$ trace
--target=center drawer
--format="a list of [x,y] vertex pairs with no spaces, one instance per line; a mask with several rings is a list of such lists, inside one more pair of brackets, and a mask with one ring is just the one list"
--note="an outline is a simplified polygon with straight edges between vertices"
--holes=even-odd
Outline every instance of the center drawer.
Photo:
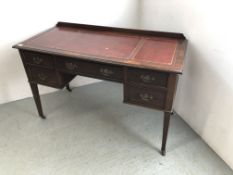
[[123,81],[123,68],[119,66],[112,65],[103,63],[98,63],[89,61],[85,61],[76,59],[69,58],[71,59],[66,58],[58,57],[56,59],[57,68],[60,72],[61,71],[68,73],[81,75],[95,78],[104,79],[112,81],[116,81],[121,82]]

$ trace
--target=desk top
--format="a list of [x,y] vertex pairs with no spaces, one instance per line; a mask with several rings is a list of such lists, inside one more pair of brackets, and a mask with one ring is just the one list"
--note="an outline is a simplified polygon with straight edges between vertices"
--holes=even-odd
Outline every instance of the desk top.
[[14,48],[37,51],[71,57],[88,60],[111,63],[112,64],[129,66],[178,73],[182,73],[183,64],[187,42],[183,34],[175,33],[162,32],[128,29],[98,26],[60,22],[56,26],[41,33],[29,39],[14,46]]

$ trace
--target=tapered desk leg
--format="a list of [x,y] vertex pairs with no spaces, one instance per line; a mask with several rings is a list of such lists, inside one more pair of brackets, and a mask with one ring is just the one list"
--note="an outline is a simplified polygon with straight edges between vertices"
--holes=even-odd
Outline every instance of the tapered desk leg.
[[166,154],[166,146],[168,133],[170,120],[171,114],[170,112],[164,112],[164,116],[163,131],[162,145],[161,152],[164,157]]
[[38,88],[37,84],[33,83],[29,83],[31,88],[34,100],[38,111],[40,117],[44,119],[46,118],[43,113],[41,102]]
[[68,85],[67,83],[66,88],[70,93],[72,90],[72,88],[71,90],[69,83]]

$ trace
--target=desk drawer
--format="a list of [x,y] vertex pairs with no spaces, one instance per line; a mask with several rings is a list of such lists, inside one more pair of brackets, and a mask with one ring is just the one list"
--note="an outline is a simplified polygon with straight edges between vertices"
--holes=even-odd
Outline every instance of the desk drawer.
[[150,70],[138,69],[132,68],[128,68],[127,71],[127,81],[129,82],[142,83],[142,84],[158,86],[165,87],[167,86],[168,74],[155,71]]
[[165,102],[166,96],[166,92],[168,92],[164,89],[149,87],[148,86],[134,85],[128,84],[127,86],[126,84],[124,95],[124,102],[129,103],[135,104],[147,107],[158,109],[164,109]]
[[85,76],[87,76],[95,78],[104,79],[113,81],[117,81],[122,82],[123,80],[123,68],[119,66],[116,66],[103,63],[98,63],[87,61],[72,59],[71,59],[63,58],[65,59],[59,58],[56,60],[58,69],[68,73],[77,74]]
[[40,68],[33,66],[27,66],[28,73],[30,74],[29,76],[29,80],[37,83],[50,86],[54,87],[58,87],[60,83],[59,82],[59,78],[55,71],[48,69],[44,68]]
[[52,68],[54,67],[54,63],[53,56],[48,54],[39,53],[37,52],[27,51],[23,51],[23,59],[27,65],[28,64],[35,65],[48,68]]

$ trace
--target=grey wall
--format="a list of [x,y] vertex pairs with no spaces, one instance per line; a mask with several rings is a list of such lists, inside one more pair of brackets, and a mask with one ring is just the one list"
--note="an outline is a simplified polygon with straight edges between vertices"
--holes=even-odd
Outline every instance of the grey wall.
[[233,61],[232,57],[233,23],[229,21],[233,14],[231,1],[223,0],[204,0],[206,1],[196,0],[183,1],[177,0],[145,0],[141,2],[141,19],[140,28],[168,31],[184,33],[189,41],[184,73],[180,79],[175,104],[175,110],[233,169],[233,79]]
[[[88,0],[71,0],[68,2],[64,0],[55,1],[48,1],[44,0],[36,1],[25,0],[17,1],[10,0],[8,1],[1,2],[0,19],[1,23],[0,32],[0,104],[31,96],[31,91],[27,82],[26,76],[17,50],[11,48],[11,46],[39,32],[55,25],[59,21],[65,21],[79,23],[87,23],[91,24],[115,26],[130,27],[136,27],[138,23],[137,17],[138,5],[138,1],[132,0],[119,0],[115,1],[101,0],[96,1]],[[90,83],[96,82],[97,80],[79,77],[72,82],[72,86],[78,86]],[[46,93],[54,91],[55,89],[40,86],[40,93]]]

